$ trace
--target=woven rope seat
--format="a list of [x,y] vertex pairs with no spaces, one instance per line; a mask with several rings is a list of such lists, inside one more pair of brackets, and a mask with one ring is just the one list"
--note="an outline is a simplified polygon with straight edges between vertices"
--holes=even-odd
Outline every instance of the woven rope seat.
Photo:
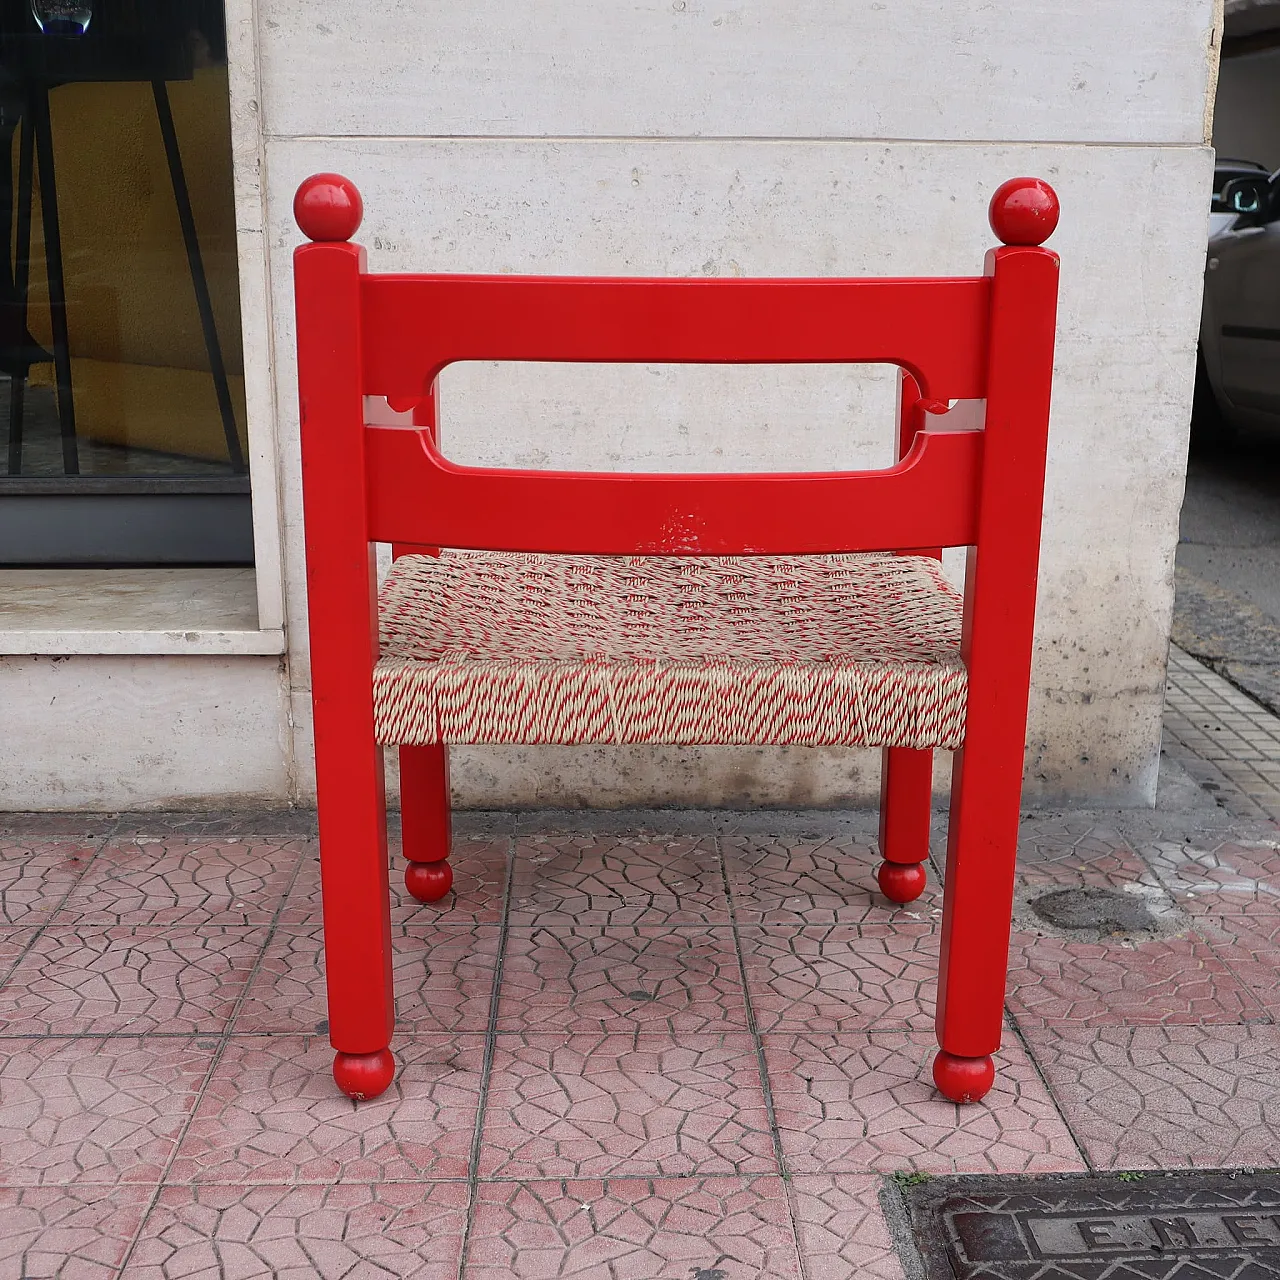
[[968,678],[959,653],[962,600],[932,558],[873,554],[731,558],[579,556],[447,551],[438,556],[403,556],[395,562],[379,598],[381,654],[373,675],[377,736],[382,743],[597,744],[740,744],[957,747],[962,743]]

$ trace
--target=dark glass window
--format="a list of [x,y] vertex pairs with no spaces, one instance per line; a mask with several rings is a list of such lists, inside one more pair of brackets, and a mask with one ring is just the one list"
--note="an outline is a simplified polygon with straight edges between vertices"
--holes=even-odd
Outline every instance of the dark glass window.
[[4,474],[0,482],[0,564],[244,563],[251,560],[246,434],[224,20],[221,5],[207,0],[0,0],[0,142],[9,152],[8,182],[0,169],[0,219],[7,220],[9,254],[0,256],[0,420],[6,441]]

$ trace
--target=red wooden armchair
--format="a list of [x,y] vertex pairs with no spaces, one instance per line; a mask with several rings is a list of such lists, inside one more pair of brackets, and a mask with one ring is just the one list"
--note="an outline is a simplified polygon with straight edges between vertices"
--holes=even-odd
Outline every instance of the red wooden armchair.
[[[912,901],[925,887],[933,748],[956,749],[945,879],[934,1082],[948,1099],[973,1102],[989,1090],[1000,1040],[1023,759],[1053,352],[1058,258],[1040,246],[1057,225],[1058,200],[1043,181],[1007,181],[991,200],[990,223],[1004,246],[988,253],[983,277],[946,279],[602,279],[368,274],[364,250],[348,242],[363,216],[359,193],[345,178],[321,173],[301,184],[294,214],[311,242],[295,251],[303,480],[326,959],[335,1081],[353,1098],[377,1096],[393,1079],[393,1004],[382,744],[399,744],[407,888],[425,902],[450,889],[448,743],[754,743],[883,746],[880,888],[894,902]],[[751,363],[886,362],[902,369],[898,463],[887,470],[812,474],[680,475],[531,472],[454,466],[436,449],[434,383],[443,367],[456,360]],[[970,547],[964,597],[940,574],[939,547]],[[365,396],[413,411],[414,427],[366,425]],[[397,558],[379,599],[372,550],[391,542]]]

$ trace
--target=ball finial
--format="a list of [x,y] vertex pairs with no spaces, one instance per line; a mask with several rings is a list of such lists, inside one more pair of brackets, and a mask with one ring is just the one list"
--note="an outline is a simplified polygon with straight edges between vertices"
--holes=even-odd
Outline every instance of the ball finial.
[[346,242],[354,235],[362,220],[363,204],[359,191],[349,179],[335,173],[319,173],[305,179],[298,188],[293,202],[295,220],[308,239],[317,242]]
[[1035,246],[1042,244],[1053,232],[1058,222],[1060,209],[1056,193],[1046,181],[1032,177],[1017,177],[1004,182],[995,192],[989,205],[989,222],[997,237],[1006,245]]

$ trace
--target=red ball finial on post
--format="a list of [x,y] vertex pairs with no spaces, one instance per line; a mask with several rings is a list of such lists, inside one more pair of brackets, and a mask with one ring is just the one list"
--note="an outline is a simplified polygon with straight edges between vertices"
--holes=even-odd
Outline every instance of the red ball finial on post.
[[347,242],[354,235],[362,220],[363,204],[359,191],[349,179],[335,173],[319,173],[309,177],[301,183],[296,193],[293,206],[295,219],[303,233],[313,242]]
[[1039,246],[1052,234],[1058,223],[1060,208],[1056,193],[1046,181],[1032,177],[1017,177],[1004,182],[995,192],[989,205],[989,220],[993,231],[1006,246]]

